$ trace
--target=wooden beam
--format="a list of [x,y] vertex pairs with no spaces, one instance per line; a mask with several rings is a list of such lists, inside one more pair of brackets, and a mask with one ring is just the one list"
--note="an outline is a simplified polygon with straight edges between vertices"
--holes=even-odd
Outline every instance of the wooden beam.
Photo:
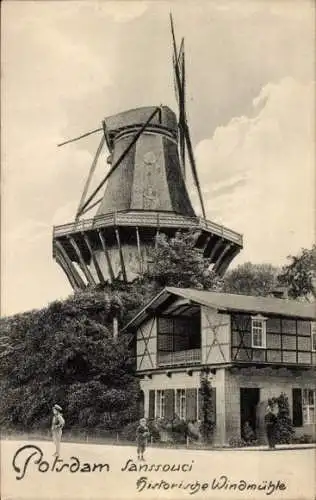
[[236,246],[233,252],[223,260],[221,265],[219,266],[218,271],[219,276],[223,277],[230,264],[237,254],[240,252],[241,248],[241,247]]
[[63,258],[75,279],[78,284],[79,288],[82,289],[86,288],[86,285],[82,278],[74,266],[74,265],[70,258],[69,258],[67,253],[65,249],[60,241],[56,240],[55,243],[56,249],[58,249]]
[[221,238],[220,237],[214,246],[208,258],[209,258],[211,262],[217,251],[223,242],[224,240]]
[[195,161],[191,139],[188,125],[185,118],[183,122],[184,132],[189,160],[191,165],[192,175],[193,173],[193,179],[197,189],[200,203],[202,211],[203,217],[206,218],[205,208],[199,180]]
[[103,200],[103,196],[101,197],[91,205],[84,210],[80,212],[82,213],[79,215],[83,215],[92,209],[97,205]]
[[[182,46],[182,54],[180,47],[181,61],[181,99],[179,99],[180,104],[181,102],[180,115],[181,116],[180,121],[181,123],[186,119],[185,102],[185,62],[184,43],[184,39],[182,39],[181,48]],[[180,148],[183,173],[184,178],[186,177],[185,158],[185,139],[183,127],[181,124],[180,132]]]
[[140,236],[138,227],[136,225],[136,233],[137,245],[139,261],[139,270],[141,276],[143,273],[142,257],[141,253]]
[[97,150],[91,166],[83,191],[77,211],[76,216],[76,220],[78,220],[80,214],[81,208],[85,201],[85,200],[91,180],[95,171],[98,161],[100,155],[105,142],[105,138],[106,137],[102,136]]
[[118,228],[115,228],[115,233],[119,251],[121,265],[121,269],[123,277],[124,282],[127,282],[127,278],[126,271],[123,254],[120,239],[119,232]]
[[59,264],[63,271],[66,275],[71,286],[74,290],[79,290],[81,289],[75,278],[68,267],[62,256],[58,251],[55,256],[55,261]]
[[93,251],[89,238],[87,233],[82,233],[87,246],[89,251],[91,255],[91,258],[92,260],[98,276],[99,281],[103,284],[105,283],[105,280],[103,274],[96,257]]
[[111,144],[110,136],[105,122],[103,119],[102,124],[103,128],[104,136],[108,149],[111,155],[113,148]]
[[67,144],[73,142],[77,141],[83,138],[98,132],[103,130],[101,129],[103,128],[100,128],[96,129],[87,133],[83,134],[80,136],[66,141],[57,145],[59,147]]
[[115,278],[114,272],[112,266],[108,250],[107,249],[107,248],[104,236],[101,231],[102,230],[98,229],[98,233],[101,243],[105,257],[107,262],[109,273],[110,278],[111,282],[113,282]]
[[76,242],[72,236],[68,236],[68,239],[70,243],[74,249],[80,263],[80,266],[87,280],[90,285],[94,286],[97,284],[96,283],[92,275],[90,270],[86,264],[83,258],[80,250]]
[[209,243],[212,236],[213,235],[208,235],[206,238],[204,245],[201,247],[201,251],[203,252],[203,255]]
[[233,245],[228,243],[226,245],[219,256],[214,266],[213,270],[216,272],[217,272],[225,256],[229,251]]

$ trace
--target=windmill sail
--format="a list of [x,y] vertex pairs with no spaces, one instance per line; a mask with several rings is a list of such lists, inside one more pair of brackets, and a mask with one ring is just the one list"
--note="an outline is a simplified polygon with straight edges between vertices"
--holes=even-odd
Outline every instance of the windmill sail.
[[185,67],[184,44],[184,39],[182,39],[179,51],[178,53],[177,48],[174,29],[174,25],[172,15],[170,14],[171,29],[173,44],[174,77],[176,85],[176,96],[179,108],[179,118],[180,154],[183,165],[183,169],[185,172],[185,144],[187,149],[194,182],[197,190],[202,211],[204,219],[206,216],[203,198],[195,161],[190,133],[187,121],[185,105]]

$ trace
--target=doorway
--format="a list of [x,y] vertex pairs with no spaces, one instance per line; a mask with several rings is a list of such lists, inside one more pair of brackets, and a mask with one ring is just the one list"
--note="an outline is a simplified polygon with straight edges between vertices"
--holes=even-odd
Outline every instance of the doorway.
[[244,430],[247,421],[256,435],[257,421],[257,416],[256,414],[257,406],[260,400],[260,388],[240,388],[240,413],[241,433],[241,437],[245,439]]

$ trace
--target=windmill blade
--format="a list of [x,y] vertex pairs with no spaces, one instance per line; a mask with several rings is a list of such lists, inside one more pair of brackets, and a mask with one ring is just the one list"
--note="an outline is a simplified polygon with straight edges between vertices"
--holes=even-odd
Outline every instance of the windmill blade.
[[171,12],[170,15],[170,19],[171,29],[173,44],[174,54],[177,59],[178,56],[175,36],[174,27],[173,18]]
[[176,65],[175,57],[173,55],[173,68],[174,70],[173,75],[174,89],[176,100],[179,108],[179,91],[177,83],[176,74],[175,64]]
[[184,52],[184,38],[182,38],[180,46],[179,53],[178,54],[177,48],[174,29],[172,14],[170,14],[171,31],[172,35],[173,47],[173,60],[174,76],[175,94],[179,109],[179,141],[180,155],[182,167],[183,174],[185,178],[185,145],[184,126],[183,124],[185,120],[185,75]]
[[185,178],[185,145],[184,122],[186,122],[185,97],[185,60],[184,43],[184,39],[182,39],[178,61],[179,61],[178,66],[180,63],[180,74],[181,78],[179,92],[179,129],[180,135],[179,139],[180,145],[180,153],[184,176]]
[[106,140],[105,135],[102,135],[101,140],[91,166],[90,169],[84,188],[76,214],[76,221],[79,218],[81,209],[85,201],[89,186],[96,168],[98,161],[100,155]]
[[201,206],[202,210],[203,217],[206,218],[206,216],[203,199],[200,185],[198,177],[192,145],[188,126],[186,121],[185,120],[183,124],[184,126],[184,132],[186,143],[189,158],[191,166],[194,182],[196,186],[198,193]]
[[184,38],[182,38],[178,55],[177,59],[178,67],[179,65],[180,74],[180,78],[182,81],[182,72],[181,63],[184,53]]
[[103,199],[103,196],[100,197],[100,198],[91,205],[83,210],[82,212],[81,210],[81,215],[82,215],[93,209],[93,208],[99,204],[100,204]]
[[206,217],[203,199],[200,185],[197,172],[191,139],[186,117],[185,100],[185,86],[186,82],[185,77],[185,65],[184,42],[183,37],[180,46],[179,54],[178,55],[172,15],[170,12],[171,29],[173,44],[173,62],[175,81],[177,90],[176,94],[179,107],[179,132],[180,152],[184,175],[185,173],[185,146],[186,146],[191,167],[194,182],[197,189],[202,212],[204,218]]
[[[176,98],[179,105],[181,93],[181,81],[179,63],[179,56],[177,50],[176,42],[175,38],[173,20],[171,12],[170,14],[171,30],[172,34],[173,48],[173,59],[174,77],[176,89]],[[183,38],[182,41],[181,46],[183,43]]]
[[75,138],[71,139],[68,140],[64,142],[57,145],[59,147],[63,146],[64,145],[69,144],[69,143],[77,141],[88,136],[103,130],[102,128],[99,128],[81,135]]

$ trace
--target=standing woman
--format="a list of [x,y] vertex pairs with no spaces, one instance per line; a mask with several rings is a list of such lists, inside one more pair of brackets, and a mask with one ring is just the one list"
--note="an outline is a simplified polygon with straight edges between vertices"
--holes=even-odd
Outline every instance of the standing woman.
[[272,408],[272,403],[270,400],[268,403],[265,416],[265,420],[266,432],[268,441],[269,449],[273,449],[275,448],[276,440],[276,428],[277,418],[275,414],[273,413]]
[[55,404],[53,407],[53,413],[52,426],[51,426],[53,441],[55,445],[56,449],[54,456],[59,456],[60,450],[60,445],[62,434],[62,430],[65,424],[65,421],[62,415],[62,408],[58,405]]

